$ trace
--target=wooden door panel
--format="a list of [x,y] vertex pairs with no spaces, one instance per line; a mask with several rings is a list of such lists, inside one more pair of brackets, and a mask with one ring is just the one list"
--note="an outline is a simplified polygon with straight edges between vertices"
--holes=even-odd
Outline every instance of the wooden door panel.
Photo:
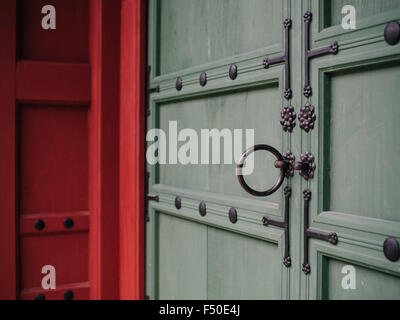
[[281,13],[284,8],[284,2],[273,0],[258,0],[238,1],[234,0],[222,1],[203,0],[203,1],[189,0],[158,1],[158,27],[159,36],[157,45],[159,52],[159,64],[156,75],[162,75],[211,62],[235,55],[244,54],[267,47],[279,46],[281,42],[281,28],[282,24]]
[[20,105],[20,151],[21,163],[20,173],[21,205],[20,209],[21,215],[40,213],[79,211],[88,211],[88,128],[87,107],[71,107],[28,105]]
[[[89,216],[88,200],[89,140],[89,109],[91,87],[89,57],[89,1],[55,1],[51,3],[56,9],[56,30],[43,30],[40,23],[45,14],[40,13],[47,1],[18,1],[18,19],[19,37],[16,73],[16,94],[18,150],[18,200],[19,284],[18,297],[22,299],[33,299],[42,293],[46,299],[64,299],[64,293],[68,290],[72,290],[74,299],[89,299],[88,252]],[[42,266],[54,265],[56,273],[56,287],[55,291],[42,289]],[[35,223],[40,220],[44,222],[43,229],[36,228]],[[68,228],[64,224],[65,219],[72,219],[73,223]]]
[[[353,262],[338,260],[333,258],[323,257],[321,272],[323,281],[321,299],[328,300],[368,300],[372,299],[385,300],[398,300],[400,295],[400,278],[396,275],[369,267],[355,264]],[[344,290],[342,286],[343,277],[346,275],[342,273],[343,268],[351,263],[356,269],[356,290]]]
[[329,126],[326,130],[325,146],[330,146],[325,149],[324,161],[329,169],[324,172],[325,177],[324,182],[327,189],[324,195],[324,211],[332,211],[355,214],[360,216],[399,222],[400,218],[397,209],[400,205],[400,200],[394,191],[399,182],[395,174],[397,166],[396,159],[400,158],[400,146],[397,142],[397,137],[400,133],[396,120],[400,115],[398,104],[399,97],[398,84],[400,68],[398,62],[384,65],[372,66],[367,67],[362,70],[353,70],[331,75],[330,82],[330,103],[325,105],[326,110],[324,116],[329,122]]
[[[22,0],[18,2],[19,9],[19,19],[20,37],[19,48],[21,60],[48,61],[58,62],[89,63],[89,1],[75,0],[55,0],[51,1],[41,0],[32,1],[28,0]],[[56,30],[45,30],[41,28],[41,21],[44,16],[41,12],[43,7],[50,4],[56,8]]]
[[[170,121],[177,121],[178,131],[188,128],[196,130],[201,145],[201,129],[229,129],[233,135],[233,129],[242,129],[242,153],[246,148],[245,129],[255,129],[255,144],[268,144],[283,152],[290,148],[288,140],[284,139],[280,122],[280,114],[284,99],[284,68],[282,64],[273,66],[266,72],[262,63],[264,56],[277,57],[284,55],[284,35],[283,20],[287,17],[288,1],[234,1],[149,1],[149,63],[151,67],[150,81],[152,87],[160,85],[160,93],[150,95],[149,105],[151,114],[147,122],[147,129],[161,128],[166,134],[168,143]],[[283,220],[283,194],[282,190],[267,199],[258,199],[247,194],[240,186],[237,179],[235,162],[223,164],[225,155],[221,154],[221,164],[212,164],[210,152],[210,164],[159,164],[146,166],[150,176],[148,193],[158,195],[158,201],[149,201],[149,220],[146,225],[146,291],[151,299],[164,298],[186,298],[193,297],[201,299],[246,298],[288,298],[288,273],[282,262],[284,255],[284,235],[282,229],[262,226],[262,218],[267,215],[278,220]],[[268,189],[277,181],[279,171],[274,166],[274,156],[260,152],[255,158],[255,172],[246,179],[253,188]],[[238,68],[237,78],[231,79],[228,72],[231,64],[236,64]],[[236,208],[238,222],[232,223],[228,217],[230,208]],[[207,83],[201,87],[199,80],[201,71],[207,73]],[[199,205],[203,201],[206,205],[206,216],[199,215]],[[183,89],[177,90],[175,84],[178,77],[182,77]],[[178,195],[181,200],[181,208],[175,208],[175,199]],[[184,144],[179,141],[178,148]]]
[[[280,90],[276,83],[256,89],[247,89],[239,92],[235,91],[230,91],[209,97],[189,100],[169,102],[158,106],[159,122],[159,128],[165,131],[168,137],[173,134],[169,129],[169,121],[177,121],[178,131],[188,128],[195,130],[198,136],[199,151],[202,143],[201,130],[206,129],[211,130],[215,128],[220,131],[224,129],[229,129],[232,142],[228,142],[221,138],[220,143],[221,149],[220,156],[221,164],[212,165],[213,153],[210,151],[209,164],[201,164],[201,153],[198,154],[198,164],[179,164],[159,165],[159,183],[165,185],[187,190],[209,192],[218,194],[244,197],[256,200],[241,188],[234,173],[236,166],[232,153],[225,158],[223,146],[230,144],[233,150],[234,129],[241,129],[242,145],[238,151],[239,157],[245,149],[251,147],[246,140],[246,128],[254,129],[255,144],[270,144],[281,151],[282,145],[282,138],[280,120]],[[268,190],[278,178],[278,173],[274,167],[274,156],[265,152],[260,152],[255,155],[254,162],[254,173],[246,178],[251,187],[260,190]],[[268,201],[276,205],[280,203],[281,195],[277,193],[269,197]],[[209,137],[210,149],[214,142]],[[178,150],[184,143],[178,142]]]
[[207,295],[207,228],[206,226],[168,215],[159,213],[159,242],[158,247],[159,255],[158,259],[159,279],[159,299],[206,299]]
[[284,297],[282,287],[284,274],[281,270],[282,260],[282,250],[281,246],[282,242],[278,243],[269,242],[264,239],[259,239],[211,227],[208,227],[208,254],[207,258],[208,264],[208,286],[207,284],[208,293],[207,298],[212,300],[231,299],[280,299]]
[[[316,177],[310,184],[312,195],[310,205],[311,229],[323,232],[337,232],[339,240],[336,246],[317,240],[309,240],[309,259],[311,263],[311,274],[301,279],[304,298],[335,299],[399,299],[398,281],[399,277],[399,262],[391,262],[383,255],[383,241],[389,237],[400,238],[399,214],[396,210],[399,204],[396,189],[396,160],[400,155],[397,139],[398,131],[395,119],[399,116],[397,105],[399,97],[398,91],[400,47],[387,44],[384,39],[384,29],[387,23],[400,17],[400,3],[396,1],[350,1],[345,3],[340,1],[322,2],[312,0],[311,7],[303,6],[303,11],[311,10],[314,14],[311,29],[311,47],[318,48],[335,41],[339,43],[339,54],[312,60],[310,68],[311,82],[315,88],[310,101],[316,106],[317,124],[307,141],[303,136],[304,146],[303,151],[310,151],[318,157]],[[344,30],[341,24],[341,9],[344,4],[351,4],[356,8],[357,30]],[[356,289],[345,289],[342,285],[343,274],[341,269],[346,265],[354,266],[356,275]]]

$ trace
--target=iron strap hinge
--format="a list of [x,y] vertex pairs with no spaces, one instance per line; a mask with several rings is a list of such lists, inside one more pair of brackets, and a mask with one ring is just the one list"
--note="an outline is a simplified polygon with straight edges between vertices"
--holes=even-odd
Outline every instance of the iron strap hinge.
[[329,233],[329,234],[312,231],[309,227],[309,204],[311,199],[311,195],[312,195],[311,191],[307,189],[303,191],[304,207],[304,222],[303,226],[304,230],[303,241],[304,241],[303,246],[304,250],[303,251],[304,257],[303,259],[302,270],[306,276],[307,275],[310,274],[311,270],[308,254],[309,254],[309,239],[313,239],[312,238],[325,241],[330,243],[333,245],[337,245],[338,241],[338,235],[334,232]]
[[284,190],[285,200],[285,205],[284,220],[283,222],[270,219],[267,217],[263,217],[262,222],[264,226],[273,226],[284,229],[285,243],[285,255],[283,261],[283,263],[288,269],[291,265],[290,249],[290,245],[289,240],[290,242],[289,233],[289,202],[291,195],[292,191],[290,187],[286,186]]
[[160,91],[160,86],[158,85],[155,87],[150,87],[150,79],[151,67],[150,64],[147,68],[146,77],[146,97],[145,106],[146,116],[150,116],[151,115],[150,106],[150,94],[155,93],[159,93]]

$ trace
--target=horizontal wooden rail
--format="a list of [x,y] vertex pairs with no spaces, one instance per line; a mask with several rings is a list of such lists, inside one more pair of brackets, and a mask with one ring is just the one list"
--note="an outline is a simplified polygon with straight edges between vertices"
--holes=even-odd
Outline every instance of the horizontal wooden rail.
[[19,102],[26,103],[46,103],[65,104],[80,105],[89,103],[91,96],[91,85],[90,64],[61,63],[30,61],[18,61],[16,69],[16,98]]

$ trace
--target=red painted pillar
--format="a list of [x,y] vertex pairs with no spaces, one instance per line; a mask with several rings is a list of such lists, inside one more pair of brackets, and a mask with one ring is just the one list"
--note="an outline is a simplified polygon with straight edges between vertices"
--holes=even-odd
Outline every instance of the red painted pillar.
[[121,2],[114,0],[90,0],[90,42],[91,88],[91,102],[89,114],[89,201],[90,223],[89,252],[89,269],[90,295],[91,299],[119,299],[119,293],[119,99],[120,89],[119,85],[120,35]]
[[145,119],[144,106],[146,49],[146,2],[142,0],[122,0],[121,31],[121,65],[120,122],[120,299],[144,299],[144,169],[144,164]]
[[16,150],[15,146],[16,136],[16,110],[15,95],[16,33],[16,2],[13,0],[2,0],[0,3],[0,38],[2,43],[0,50],[0,68],[1,72],[0,81],[0,99],[1,103],[0,112],[0,222],[0,299],[15,299],[17,294],[17,272],[16,223]]

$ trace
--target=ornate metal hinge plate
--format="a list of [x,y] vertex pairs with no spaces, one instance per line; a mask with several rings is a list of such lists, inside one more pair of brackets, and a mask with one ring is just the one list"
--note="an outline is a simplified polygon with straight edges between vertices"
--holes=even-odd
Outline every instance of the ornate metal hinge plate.
[[309,41],[310,37],[310,23],[312,19],[312,13],[308,11],[304,14],[305,32],[305,77],[304,96],[308,98],[312,95],[312,90],[310,82],[309,71],[310,59],[321,56],[329,54],[337,54],[339,50],[339,46],[337,42],[332,43],[329,47],[322,48],[320,49],[310,50],[310,45]]
[[304,258],[302,267],[302,271],[307,275],[311,273],[311,269],[308,258],[309,250],[309,238],[313,238],[329,242],[333,245],[336,245],[338,242],[338,238],[337,234],[332,232],[328,234],[320,233],[313,231],[309,229],[309,203],[311,199],[311,194],[312,194],[310,190],[306,190],[303,192],[304,206],[304,227],[303,225],[304,231]]
[[146,78],[146,95],[145,100],[146,98],[145,104],[146,116],[150,116],[151,115],[150,106],[150,94],[160,92],[160,87],[159,85],[155,87],[150,87],[150,80],[151,66],[149,66],[147,67]]
[[292,21],[289,19],[285,19],[283,23],[285,31],[285,51],[283,56],[276,58],[271,59],[267,58],[266,57],[263,61],[264,68],[269,68],[269,66],[280,63],[284,62],[285,64],[285,89],[284,96],[287,100],[291,99],[293,94],[292,92],[290,78],[290,70],[289,51],[290,39],[289,35],[289,31],[292,25]]
[[289,187],[285,187],[284,191],[285,199],[285,207],[284,220],[283,222],[277,221],[270,219],[267,217],[263,217],[262,221],[264,226],[268,226],[271,225],[279,228],[283,228],[284,229],[285,239],[285,254],[283,262],[283,263],[288,269],[291,265],[290,249],[289,230],[289,207],[290,203],[289,202],[291,194],[291,188]]

